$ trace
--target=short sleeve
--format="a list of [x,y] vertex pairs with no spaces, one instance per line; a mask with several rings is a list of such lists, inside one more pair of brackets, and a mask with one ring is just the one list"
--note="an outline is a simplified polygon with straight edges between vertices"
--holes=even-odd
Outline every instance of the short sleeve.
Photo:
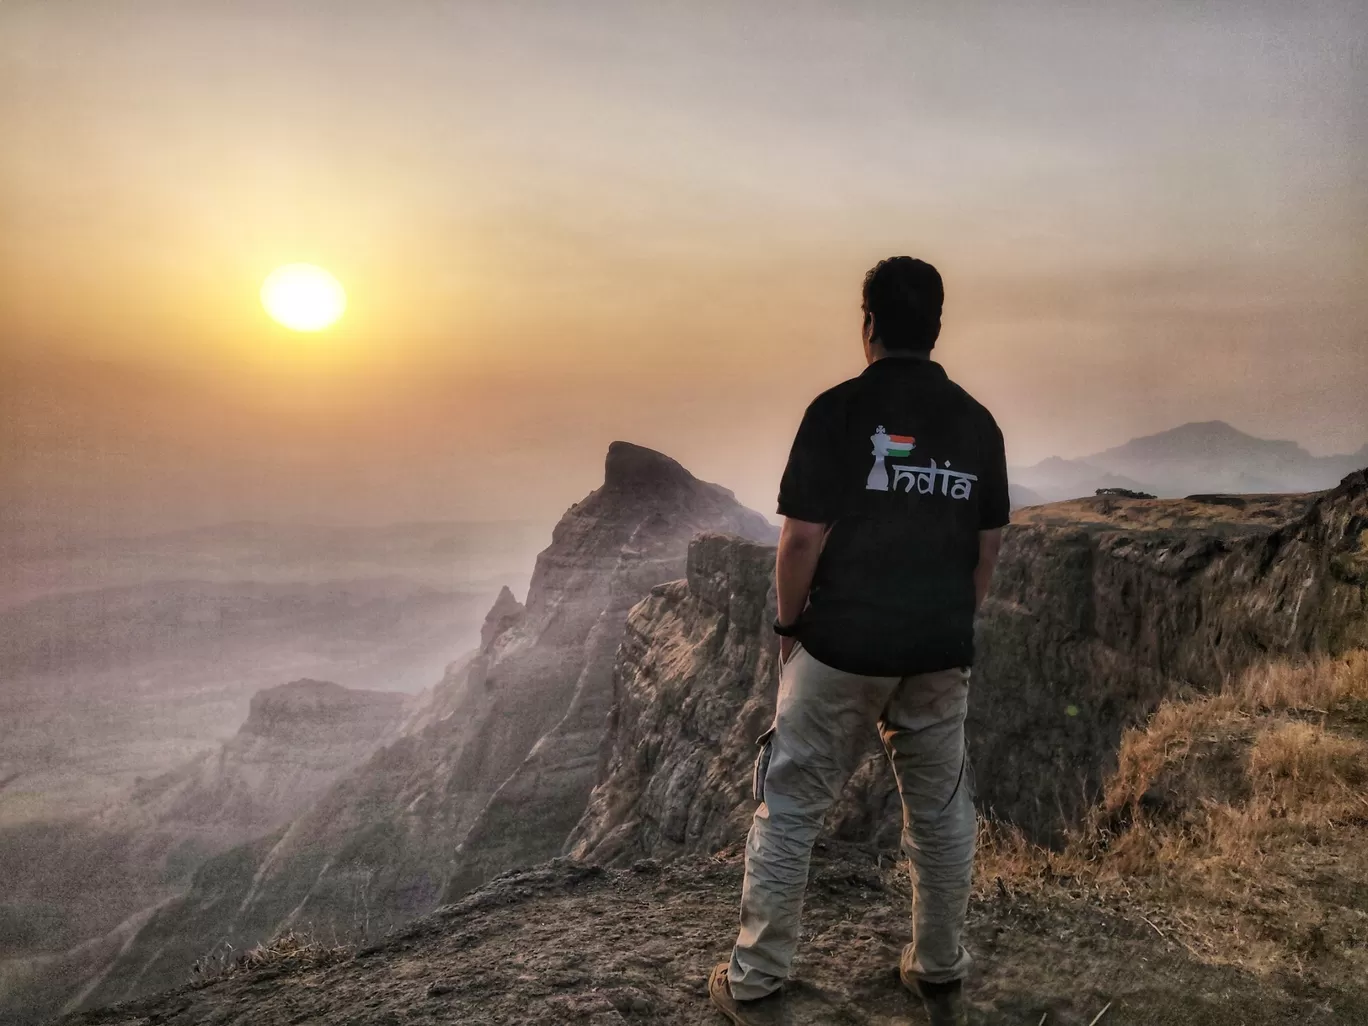
[[814,523],[829,524],[835,520],[835,504],[838,494],[837,451],[840,439],[840,426],[832,415],[830,404],[820,397],[807,408],[794,440],[781,481],[778,499],[778,512],[781,516]]
[[981,483],[982,489],[979,502],[980,520],[979,529],[984,531],[999,528],[1010,522],[1010,499],[1008,483],[1004,441],[1002,433],[992,416],[984,410],[985,425],[982,435],[984,449],[981,459],[983,469]]

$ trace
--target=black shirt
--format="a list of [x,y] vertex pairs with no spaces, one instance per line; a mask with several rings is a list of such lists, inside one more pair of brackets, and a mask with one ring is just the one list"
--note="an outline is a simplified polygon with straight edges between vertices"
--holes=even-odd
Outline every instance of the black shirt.
[[813,657],[837,669],[868,675],[899,676],[970,665],[973,659],[974,571],[978,560],[979,532],[1004,526],[1010,517],[1003,435],[989,412],[949,378],[938,363],[917,358],[890,357],[873,362],[862,374],[821,394],[809,405],[796,436],[780,486],[778,512],[785,517],[829,525],[806,608],[797,620],[797,637]]

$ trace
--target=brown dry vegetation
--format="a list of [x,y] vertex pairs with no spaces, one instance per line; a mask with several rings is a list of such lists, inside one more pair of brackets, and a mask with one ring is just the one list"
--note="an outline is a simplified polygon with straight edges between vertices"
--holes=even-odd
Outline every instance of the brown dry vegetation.
[[1128,731],[1100,803],[1059,852],[1043,850],[1003,825],[985,825],[979,864],[979,889],[1047,890],[1063,881],[1127,903],[1159,933],[1205,961],[1236,966],[1260,973],[1290,973],[1312,983],[1319,978],[1361,978],[1368,970],[1368,726],[1368,652],[1356,651],[1341,659],[1264,665],[1229,683],[1220,693],[1164,703],[1144,728]]
[[192,981],[202,983],[246,973],[289,972],[323,967],[346,961],[353,957],[357,949],[356,945],[321,940],[310,931],[285,930],[270,940],[241,953],[235,952],[230,944],[225,944],[213,952],[197,958],[191,969]]

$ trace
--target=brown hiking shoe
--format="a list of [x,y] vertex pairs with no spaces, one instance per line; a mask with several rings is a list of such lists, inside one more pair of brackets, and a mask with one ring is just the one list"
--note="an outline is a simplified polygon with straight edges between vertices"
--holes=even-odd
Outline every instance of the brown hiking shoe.
[[709,979],[708,988],[711,1002],[737,1026],[781,1026],[782,992],[778,991],[765,997],[753,1000],[739,1000],[733,997],[730,990],[728,978],[729,962],[723,962],[714,967]]
[[905,970],[900,966],[900,979],[907,988],[920,997],[929,1017],[930,1026],[968,1026],[968,1015],[963,996],[963,981],[959,980],[937,983],[922,981],[909,976]]

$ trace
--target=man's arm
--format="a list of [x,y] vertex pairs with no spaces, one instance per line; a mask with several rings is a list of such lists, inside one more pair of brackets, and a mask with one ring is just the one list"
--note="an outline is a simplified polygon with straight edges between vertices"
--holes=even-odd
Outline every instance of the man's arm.
[[979,543],[979,557],[974,573],[974,579],[976,595],[976,611],[980,608],[987,594],[1000,551],[1002,532],[1001,527],[989,530],[983,530],[978,533]]
[[[826,525],[786,517],[782,525],[776,560],[776,587],[779,623],[786,626],[794,623],[805,607],[815,571],[822,550],[826,529]],[[795,639],[786,637],[781,639],[781,658],[787,659]]]
[[780,535],[776,560],[776,586],[779,622],[783,625],[791,625],[805,608],[812,581],[820,554],[826,529],[825,525],[786,517]]
[[981,472],[979,551],[978,561],[973,575],[976,594],[975,612],[980,609],[987,595],[1000,551],[1002,528],[1010,522],[1010,497],[1004,439],[1001,431],[991,414],[983,410],[985,420],[981,437],[983,468]]

